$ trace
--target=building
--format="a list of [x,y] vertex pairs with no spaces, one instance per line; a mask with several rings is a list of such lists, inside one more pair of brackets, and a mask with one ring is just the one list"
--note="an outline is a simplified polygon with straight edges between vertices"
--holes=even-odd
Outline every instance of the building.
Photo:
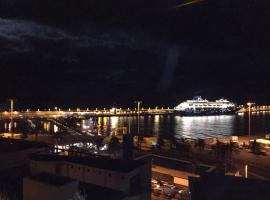
[[270,200],[270,181],[252,179],[248,179],[241,177],[220,175],[208,173],[209,174],[204,174],[199,177],[189,177],[189,182],[190,194],[191,200],[243,200],[252,200],[256,199],[261,200]]
[[42,143],[26,141],[24,140],[20,140],[9,138],[4,138],[0,137],[0,160],[1,164],[0,166],[0,170],[3,170],[18,167],[25,165],[28,165],[29,162],[28,155],[42,151],[44,151],[47,147],[47,145]]
[[199,164],[195,166],[192,162],[184,160],[169,158],[161,156],[153,155],[152,176],[153,179],[160,180],[166,182],[170,184],[175,184],[184,186],[188,187],[189,183],[189,177],[199,177],[201,173],[210,172],[214,171],[217,168],[214,166],[202,164]]
[[41,173],[30,177],[24,178],[23,183],[23,200],[46,200],[50,199],[51,200],[55,199],[56,200],[60,200],[75,199],[76,196],[79,196],[78,189],[78,182],[72,180],[66,177],[63,177],[51,174],[43,173]]
[[32,174],[38,174],[44,172],[70,178],[77,181],[98,186],[116,191],[119,191],[128,194],[147,192],[151,190],[151,160],[147,159],[143,160],[119,160],[107,158],[95,157],[78,157],[64,156],[54,155],[36,154],[30,156],[30,168]]

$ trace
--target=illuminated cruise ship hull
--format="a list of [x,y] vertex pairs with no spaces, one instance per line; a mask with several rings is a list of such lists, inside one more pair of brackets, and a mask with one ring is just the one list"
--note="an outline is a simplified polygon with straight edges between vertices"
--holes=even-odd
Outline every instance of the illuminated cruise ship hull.
[[205,99],[203,99],[199,96],[200,97],[194,97],[193,100],[188,100],[179,104],[179,105],[174,108],[176,116],[177,115],[193,116],[200,115],[220,115],[235,114],[236,110],[236,105],[233,103],[225,99],[222,99],[214,101],[209,101]]
[[175,114],[177,115],[184,116],[201,116],[218,115],[228,115],[235,114],[236,110],[237,109],[227,110],[229,109],[224,110],[220,109],[198,109],[194,110],[192,109],[188,109],[184,111],[182,110],[175,110]]

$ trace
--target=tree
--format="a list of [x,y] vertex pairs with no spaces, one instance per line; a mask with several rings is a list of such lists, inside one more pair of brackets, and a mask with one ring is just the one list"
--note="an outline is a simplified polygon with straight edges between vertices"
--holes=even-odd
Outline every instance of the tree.
[[178,146],[178,148],[177,149],[182,152],[186,153],[190,153],[191,149],[191,144],[188,142],[183,138],[179,141]]
[[200,151],[204,150],[205,146],[205,141],[203,139],[199,138],[196,142],[195,146],[199,148]]
[[255,154],[259,154],[262,153],[262,148],[260,144],[256,141],[256,138],[254,141],[250,143],[250,148],[251,152]]
[[239,147],[238,143],[231,141],[230,142],[228,145],[229,145],[228,149],[231,154],[235,153],[239,153]]
[[160,137],[158,137],[157,142],[157,149],[161,150],[164,145],[164,142],[162,138]]
[[121,149],[121,145],[119,140],[116,136],[112,136],[112,137],[109,142],[108,146],[109,150],[114,151],[119,151]]
[[120,151],[121,147],[121,145],[118,138],[116,136],[112,136],[112,138],[110,139],[108,147],[111,152],[112,152],[112,156],[115,157],[116,157],[118,151]]
[[103,143],[103,138],[97,138],[97,140],[95,142],[97,149],[98,153],[100,151],[98,150],[102,147]]

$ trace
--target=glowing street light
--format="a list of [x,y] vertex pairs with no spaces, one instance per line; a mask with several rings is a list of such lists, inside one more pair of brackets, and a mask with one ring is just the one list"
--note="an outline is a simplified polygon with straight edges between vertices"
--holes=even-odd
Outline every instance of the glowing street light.
[[245,165],[244,169],[245,167],[244,172],[244,177],[247,178],[248,178],[248,165]]

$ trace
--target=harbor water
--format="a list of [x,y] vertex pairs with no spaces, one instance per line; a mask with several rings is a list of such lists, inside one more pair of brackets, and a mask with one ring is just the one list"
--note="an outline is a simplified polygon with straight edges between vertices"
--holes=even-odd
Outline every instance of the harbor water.
[[[249,119],[247,114],[243,115],[231,115],[209,116],[164,116],[160,115],[146,116],[140,116],[139,125],[139,131],[141,135],[148,136],[154,136],[164,138],[180,140],[182,138],[190,138],[194,139],[201,138],[203,139],[208,138],[215,138],[233,135],[237,135],[239,136],[248,134],[248,125]],[[64,118],[56,119],[60,122],[67,125],[73,129],[77,130],[83,134],[92,135],[101,135],[105,136],[113,134],[120,134],[124,132],[130,132],[136,135],[138,132],[138,120],[137,116],[120,116],[122,117],[115,116],[113,117],[92,117],[87,119],[75,118]],[[13,121],[13,125],[11,127],[11,121],[7,119],[5,120],[0,120],[0,132],[14,132],[23,133],[24,135],[31,134],[54,134],[59,132],[66,132],[60,129],[62,128],[55,124],[49,119],[18,119]],[[254,135],[269,133],[270,131],[270,113],[266,112],[262,113],[253,113],[251,116],[251,134]]]

